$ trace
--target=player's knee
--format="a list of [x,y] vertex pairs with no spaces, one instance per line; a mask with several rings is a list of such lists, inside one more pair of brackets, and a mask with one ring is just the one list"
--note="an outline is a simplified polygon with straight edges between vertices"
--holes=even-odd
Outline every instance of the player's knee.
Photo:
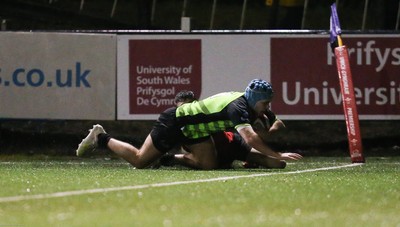
[[279,168],[284,169],[286,167],[287,163],[284,161],[280,161],[280,165]]
[[137,169],[143,169],[147,167],[147,165],[144,165],[146,164],[139,162],[134,163],[136,164],[131,164]]
[[140,155],[136,154],[134,154],[126,160],[131,164],[131,165],[137,169],[143,169],[149,166],[150,164],[149,162],[144,159]]
[[216,161],[212,160],[208,160],[200,163],[199,164],[200,169],[207,170],[217,169],[218,165],[218,163]]

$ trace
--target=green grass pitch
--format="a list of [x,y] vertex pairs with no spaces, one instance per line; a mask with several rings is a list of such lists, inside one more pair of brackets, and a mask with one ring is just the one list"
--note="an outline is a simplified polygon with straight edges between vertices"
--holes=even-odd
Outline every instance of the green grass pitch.
[[335,168],[350,164],[350,158],[333,157],[307,158],[297,162],[292,162],[283,170],[253,169],[241,169],[210,171],[198,171],[181,168],[146,169],[140,170],[134,169],[122,160],[95,158],[76,159],[72,158],[0,156],[0,226],[400,226],[400,157],[368,157],[365,165]]

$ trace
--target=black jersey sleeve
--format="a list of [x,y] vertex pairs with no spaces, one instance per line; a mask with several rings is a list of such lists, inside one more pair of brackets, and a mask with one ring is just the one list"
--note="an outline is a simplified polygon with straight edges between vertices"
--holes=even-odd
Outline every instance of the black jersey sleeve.
[[237,99],[236,99],[227,106],[227,113],[229,118],[232,122],[235,128],[240,125],[252,124],[251,123],[251,117],[252,115],[249,108],[250,108],[247,103],[244,97],[242,96]]

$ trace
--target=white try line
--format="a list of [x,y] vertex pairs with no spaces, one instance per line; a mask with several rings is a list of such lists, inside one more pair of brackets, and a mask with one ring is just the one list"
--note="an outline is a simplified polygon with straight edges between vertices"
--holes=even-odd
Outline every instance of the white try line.
[[235,176],[222,177],[207,179],[197,180],[181,181],[173,182],[159,183],[140,185],[127,186],[108,188],[101,188],[81,190],[60,192],[44,194],[30,195],[26,195],[6,197],[0,197],[0,203],[13,202],[23,201],[28,200],[33,200],[64,197],[88,194],[101,193],[120,191],[132,190],[150,188],[165,187],[169,186],[180,185],[221,181],[231,180],[243,178],[260,177],[265,176],[280,175],[284,175],[304,173],[331,170],[336,169],[353,167],[358,166],[363,164],[361,163],[355,163],[346,165],[329,167],[302,170],[286,172],[273,172],[256,174]]

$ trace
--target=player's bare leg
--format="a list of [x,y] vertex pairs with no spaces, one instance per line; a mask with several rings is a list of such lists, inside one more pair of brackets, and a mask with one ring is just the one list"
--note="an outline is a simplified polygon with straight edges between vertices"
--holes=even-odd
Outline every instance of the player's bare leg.
[[148,166],[155,160],[162,156],[162,154],[154,145],[151,136],[149,135],[140,149],[138,149],[130,144],[116,139],[111,138],[107,143],[107,147],[117,155],[125,160],[137,168],[144,168]]
[[188,153],[175,155],[174,157],[176,164],[178,164],[189,167],[197,169],[202,169],[207,170],[212,169],[216,169],[218,165],[217,162],[217,154],[213,140],[211,138],[203,142],[191,145],[186,145],[184,149],[188,151]]

